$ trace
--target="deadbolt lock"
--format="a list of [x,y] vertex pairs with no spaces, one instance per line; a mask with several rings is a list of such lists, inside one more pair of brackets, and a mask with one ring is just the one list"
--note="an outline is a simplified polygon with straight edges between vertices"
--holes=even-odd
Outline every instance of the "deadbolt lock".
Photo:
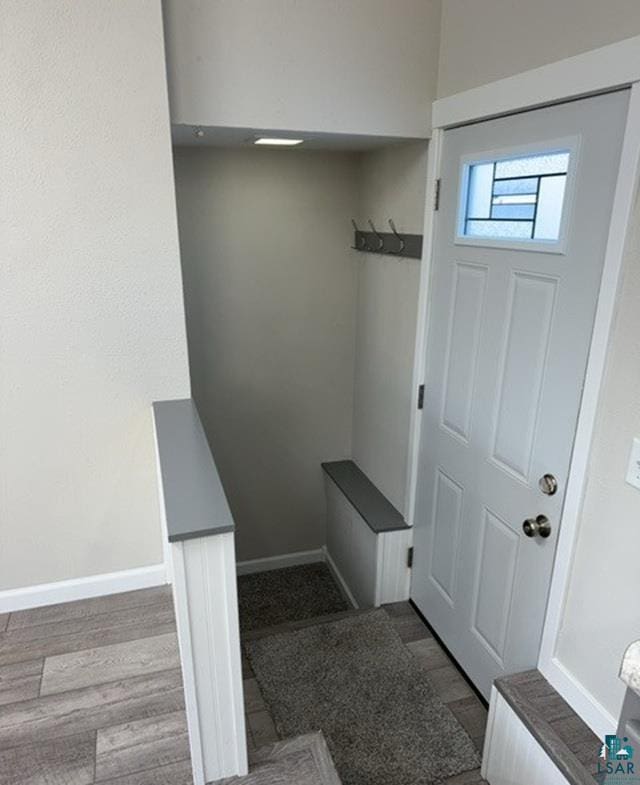
[[558,488],[558,483],[554,475],[549,473],[545,473],[540,479],[538,484],[541,491],[546,495],[550,496],[555,494]]
[[532,538],[538,536],[542,538],[546,538],[550,536],[551,532],[551,525],[548,518],[544,515],[540,514],[535,518],[526,519],[523,524],[523,530],[526,536]]

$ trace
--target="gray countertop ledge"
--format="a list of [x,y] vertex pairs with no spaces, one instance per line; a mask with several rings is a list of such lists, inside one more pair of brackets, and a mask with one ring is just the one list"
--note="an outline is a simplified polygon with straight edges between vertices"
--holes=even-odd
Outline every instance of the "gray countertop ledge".
[[410,528],[401,514],[352,460],[342,460],[338,461],[326,462],[321,464],[323,470],[338,487],[374,533],[378,534]]
[[176,542],[235,531],[235,526],[224,490],[195,403],[191,398],[153,402],[153,412],[169,542]]

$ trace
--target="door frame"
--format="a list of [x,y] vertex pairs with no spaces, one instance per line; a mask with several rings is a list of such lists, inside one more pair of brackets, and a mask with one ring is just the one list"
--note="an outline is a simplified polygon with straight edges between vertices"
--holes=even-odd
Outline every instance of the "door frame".
[[596,417],[616,307],[622,262],[640,176],[640,36],[631,38],[438,100],[433,103],[433,131],[428,150],[427,198],[424,225],[424,244],[420,275],[405,508],[408,524],[414,523],[421,422],[421,412],[417,409],[418,387],[425,379],[428,313],[433,252],[434,201],[440,170],[443,135],[446,129],[626,87],[630,88],[629,108],[623,140],[593,331],[566,490],[538,664],[538,669],[597,735],[604,737],[618,722],[557,658],[556,651],[570,577],[585,489]]

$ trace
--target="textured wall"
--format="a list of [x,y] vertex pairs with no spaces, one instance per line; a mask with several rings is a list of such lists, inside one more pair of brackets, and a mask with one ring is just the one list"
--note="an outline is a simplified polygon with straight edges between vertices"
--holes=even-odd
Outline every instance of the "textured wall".
[[440,18],[440,0],[262,0],[220,0],[205,2],[194,0],[164,0],[172,115],[173,123],[259,128],[425,137],[429,133],[431,102],[435,96]]
[[179,148],[174,152],[193,388],[237,525],[238,559],[243,560],[318,548],[325,543],[324,493],[320,461],[350,456],[355,326],[356,262],[348,248],[352,240],[349,220],[357,206],[357,158],[353,155],[295,150]]
[[[356,462],[399,510],[404,511],[413,369],[420,265],[420,260],[358,253],[358,286],[353,435],[353,455]],[[393,218],[399,232],[423,233],[426,179],[427,143],[416,143],[391,147],[363,155],[360,174],[359,226],[365,227],[369,217],[380,231],[389,231],[388,219]]]
[[17,587],[153,564],[162,559],[150,407],[153,399],[189,396],[189,387],[171,162],[160,4],[154,0],[118,3],[89,0],[46,3],[29,0],[7,0],[0,5],[2,96],[1,144],[3,193],[1,246],[0,419],[0,526],[0,588]]

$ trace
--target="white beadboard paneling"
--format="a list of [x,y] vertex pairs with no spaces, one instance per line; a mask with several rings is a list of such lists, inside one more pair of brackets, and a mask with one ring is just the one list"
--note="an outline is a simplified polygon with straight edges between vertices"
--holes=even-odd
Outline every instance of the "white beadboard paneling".
[[187,711],[195,785],[223,778],[248,773],[238,615],[234,537],[233,533],[216,535],[172,544],[174,567],[174,591]]
[[377,604],[382,604],[403,601],[409,598],[411,571],[408,565],[408,550],[412,541],[412,529],[385,533],[378,536],[378,561]]
[[568,785],[567,779],[563,776],[498,691],[493,687],[491,698],[491,705],[482,765],[482,776],[492,785],[517,785],[526,781],[526,785]]
[[348,597],[358,607],[369,607],[409,599],[410,570],[407,566],[407,553],[412,537],[412,529],[375,534],[332,480],[326,479],[325,483],[327,502],[327,542],[326,553],[328,563]]

